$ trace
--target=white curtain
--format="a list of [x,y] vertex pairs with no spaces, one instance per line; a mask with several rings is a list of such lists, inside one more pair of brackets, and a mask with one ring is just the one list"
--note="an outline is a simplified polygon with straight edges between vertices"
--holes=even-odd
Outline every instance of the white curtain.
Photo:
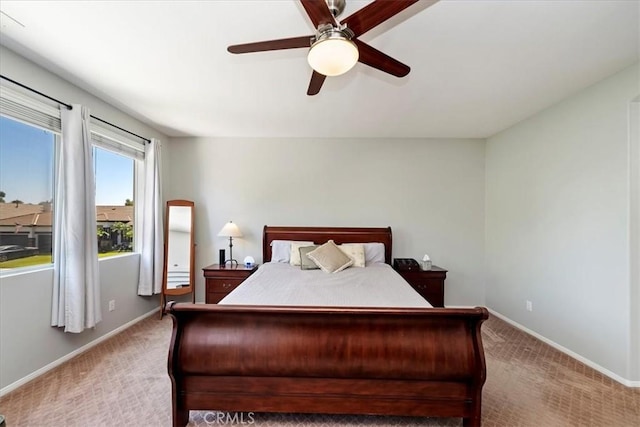
[[90,136],[90,114],[88,108],[75,104],[70,111],[63,107],[61,111],[62,139],[56,166],[58,179],[56,183],[54,203],[54,282],[52,312],[52,326],[64,327],[65,332],[79,333],[85,329],[94,327],[101,319],[100,289],[98,276],[96,211],[95,202],[95,180],[93,168],[93,149]]
[[150,143],[146,144],[143,171],[143,185],[140,191],[142,197],[140,197],[141,203],[135,203],[139,208],[136,213],[141,219],[142,231],[139,235],[139,241],[141,249],[138,289],[138,295],[147,296],[160,293],[162,285],[163,259],[164,255],[163,230],[163,214],[161,196],[161,144],[159,140],[153,138]]

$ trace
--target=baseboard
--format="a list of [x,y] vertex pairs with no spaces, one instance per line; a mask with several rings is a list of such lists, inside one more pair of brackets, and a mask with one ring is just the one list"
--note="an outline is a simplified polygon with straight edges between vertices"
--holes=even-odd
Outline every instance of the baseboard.
[[490,313],[513,326],[551,346],[556,349],[575,359],[608,377],[624,385],[624,386],[636,388],[640,387],[640,381],[633,381],[625,379],[592,361],[566,348],[543,336],[535,332],[497,312],[495,310],[489,309]]
[[10,392],[36,378],[57,367],[63,363],[82,353],[83,353],[102,342],[114,336],[151,315],[158,313],[159,307],[130,321],[111,331],[92,341],[43,367],[5,387],[0,390],[0,397],[1,397]]

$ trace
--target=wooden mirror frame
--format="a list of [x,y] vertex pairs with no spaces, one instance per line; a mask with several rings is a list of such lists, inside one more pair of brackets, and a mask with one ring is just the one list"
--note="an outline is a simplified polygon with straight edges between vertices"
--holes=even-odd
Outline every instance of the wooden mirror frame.
[[[192,293],[192,303],[195,303],[195,248],[194,233],[195,215],[194,202],[186,200],[168,200],[166,204],[164,231],[164,256],[163,279],[160,306],[161,318],[163,317],[165,305],[166,305],[167,295],[177,296]],[[168,288],[168,274],[169,270],[168,265],[169,262],[170,232],[171,207],[187,207],[191,209],[191,215],[189,247],[189,282],[187,286],[181,286],[177,288]]]

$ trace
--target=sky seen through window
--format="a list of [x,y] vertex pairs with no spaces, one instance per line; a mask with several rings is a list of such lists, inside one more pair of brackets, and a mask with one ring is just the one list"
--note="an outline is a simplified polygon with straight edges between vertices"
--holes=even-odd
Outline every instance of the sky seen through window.
[[[25,203],[36,204],[52,200],[54,192],[53,174],[54,162],[54,144],[55,134],[5,117],[0,117],[0,190],[5,193],[5,202],[20,200]],[[96,205],[124,205],[127,199],[133,200],[134,161],[130,158],[102,149],[95,149],[94,154],[94,166],[96,177]]]

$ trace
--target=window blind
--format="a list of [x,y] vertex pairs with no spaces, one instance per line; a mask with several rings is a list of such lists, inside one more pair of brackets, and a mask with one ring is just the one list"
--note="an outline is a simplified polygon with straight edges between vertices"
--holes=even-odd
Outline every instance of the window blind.
[[92,119],[91,126],[91,133],[92,143],[99,147],[110,151],[140,160],[144,159],[145,147],[145,141],[133,139],[124,134],[124,132],[119,132],[112,130]]
[[[53,102],[47,102],[35,97],[30,93],[22,92],[19,88],[9,87],[3,84],[0,88],[0,114],[19,121],[59,134],[61,133],[60,106]],[[145,146],[145,141],[131,136],[114,128],[113,129],[99,121],[92,118],[90,128],[92,143],[97,146],[113,152],[137,159],[144,160]]]
[[29,95],[0,84],[0,114],[7,117],[53,132],[60,134],[61,130],[60,110],[58,105],[53,103],[49,104],[40,100],[35,99]]

